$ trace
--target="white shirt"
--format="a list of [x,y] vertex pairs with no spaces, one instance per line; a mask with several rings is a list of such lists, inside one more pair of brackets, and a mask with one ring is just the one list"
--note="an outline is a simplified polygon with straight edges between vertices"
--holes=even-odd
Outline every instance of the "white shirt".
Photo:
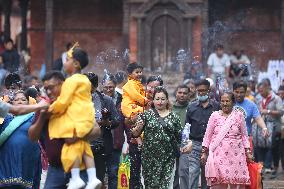
[[231,55],[230,58],[231,62],[234,63],[243,62],[245,64],[250,64],[250,62],[249,58],[245,55],[240,55],[242,56],[238,59],[235,55]]
[[116,86],[115,91],[122,95],[123,94],[123,90],[117,87]]
[[208,59],[207,64],[210,66],[213,73],[224,74],[225,74],[225,68],[230,66],[230,60],[228,55],[224,53],[222,57],[220,58],[218,57],[216,53],[211,53]]

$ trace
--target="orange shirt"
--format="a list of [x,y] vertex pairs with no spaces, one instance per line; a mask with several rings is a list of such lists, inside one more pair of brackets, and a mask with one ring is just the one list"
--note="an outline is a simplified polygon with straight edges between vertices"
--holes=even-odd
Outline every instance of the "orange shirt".
[[123,115],[126,117],[131,117],[132,114],[137,114],[135,113],[143,112],[144,110],[146,100],[147,100],[145,92],[144,87],[140,81],[129,78],[127,83],[122,87],[123,91],[121,107]]

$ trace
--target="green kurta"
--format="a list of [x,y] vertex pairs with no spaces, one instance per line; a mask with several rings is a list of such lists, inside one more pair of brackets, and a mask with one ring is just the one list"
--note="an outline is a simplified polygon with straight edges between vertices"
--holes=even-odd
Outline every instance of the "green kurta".
[[182,128],[180,119],[176,114],[171,112],[167,116],[163,118],[167,125],[169,131],[163,129],[163,125],[159,121],[153,110],[148,110],[143,115],[143,119],[145,123],[144,130],[144,135],[142,155],[142,164],[144,181],[146,189],[154,189],[152,188],[161,189],[167,189],[169,186],[176,158],[175,155],[175,151],[173,146],[174,142],[174,136],[178,144],[180,144],[181,138],[181,132]]

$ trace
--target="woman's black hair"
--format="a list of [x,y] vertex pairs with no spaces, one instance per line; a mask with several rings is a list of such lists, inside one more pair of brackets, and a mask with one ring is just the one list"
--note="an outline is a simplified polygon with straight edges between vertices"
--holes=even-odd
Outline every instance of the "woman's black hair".
[[93,87],[96,88],[98,87],[98,75],[96,75],[96,74],[92,72],[87,72],[89,73],[84,73],[84,75],[86,75],[90,81]]
[[231,99],[233,104],[235,104],[235,97],[233,92],[231,91],[225,91],[227,90],[223,91],[221,95],[220,96],[220,100],[221,102],[221,98],[224,94],[228,94],[229,95]]
[[126,73],[127,72],[122,71],[118,71],[115,75],[116,76],[114,76],[117,83],[118,84],[120,84],[127,80],[128,76]]
[[157,81],[160,83],[160,86],[163,86],[163,81],[160,75],[156,76],[152,76],[148,77],[147,82],[148,85],[150,82]]
[[25,95],[28,100],[29,98],[30,97],[31,97],[35,99],[39,96],[40,96],[40,93],[37,88],[33,87],[30,87],[25,90]]
[[159,93],[164,93],[165,94],[167,99],[169,98],[167,90],[163,87],[162,86],[159,86],[155,87],[153,94],[153,96],[154,98],[156,94]]
[[106,74],[105,74],[101,82],[102,86],[106,81],[112,81],[116,86],[117,83],[115,78],[113,74],[109,73],[108,73]]
[[15,73],[11,73],[7,75],[4,81],[5,85],[5,86],[7,89],[14,85],[17,85],[20,89],[22,86],[22,82],[20,77],[19,74]]
[[238,82],[234,82],[233,85],[233,90],[235,90],[242,87],[246,90],[245,91],[247,90],[247,83],[243,81],[236,81]]

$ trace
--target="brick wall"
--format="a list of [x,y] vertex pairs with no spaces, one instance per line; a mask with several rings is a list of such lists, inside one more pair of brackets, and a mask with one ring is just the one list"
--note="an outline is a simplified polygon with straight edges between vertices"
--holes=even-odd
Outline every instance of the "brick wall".
[[[104,65],[95,65],[96,57],[101,51],[105,51],[110,48],[115,48],[123,52],[122,47],[129,46],[130,50],[130,60],[133,61],[137,60],[137,51],[139,50],[137,45],[137,21],[129,14],[128,34],[129,44],[123,44],[123,37],[122,33],[123,21],[123,13],[122,0],[54,0],[54,59],[58,58],[65,49],[65,43],[77,41],[89,52],[91,64],[88,69],[100,69],[107,68],[114,71],[120,69],[120,65],[111,63]],[[271,1],[261,0],[209,0],[209,32],[207,36],[210,40],[210,44],[208,50],[212,52],[212,47],[215,42],[219,41],[223,43],[227,52],[231,53],[236,49],[244,49],[251,59],[254,59],[258,67],[263,70],[266,69],[266,64],[269,59],[276,59],[280,58],[281,41],[280,24],[280,0]],[[44,32],[45,22],[45,0],[31,0],[31,27],[29,31],[31,42],[32,67],[34,70],[39,69],[45,58]],[[203,18],[199,16],[195,18],[193,25],[192,48],[193,56],[197,56],[201,57],[202,43],[201,44],[202,36],[201,35]],[[134,3],[130,9],[131,14],[137,10],[142,3]],[[221,31],[217,31],[213,36],[212,29],[216,28],[216,23],[221,23]]]
[[215,33],[216,35],[216,41],[219,41],[223,43],[227,52],[230,53],[237,49],[244,50],[250,59],[254,60],[257,67],[261,70],[266,70],[268,59],[281,59],[281,29],[280,31],[281,22],[280,18],[281,12],[281,1],[279,0],[272,1],[256,0],[249,1],[243,0],[217,0],[215,1],[211,1],[211,11],[209,15],[211,31],[217,24],[218,21],[223,31]]
[[[82,47],[88,51],[91,65],[88,67],[95,70],[96,66],[94,64],[97,54],[102,51],[105,51],[109,48],[115,48],[121,51],[122,43],[122,4],[121,0],[112,1],[94,0],[56,0],[54,3],[54,59],[58,58],[65,49],[66,42],[73,42],[78,41]],[[29,34],[31,38],[31,52],[32,58],[31,63],[34,70],[39,68],[44,61],[45,57],[44,33],[45,21],[45,0],[31,0],[31,27],[29,31]],[[96,67],[104,67],[109,65],[99,65]]]

